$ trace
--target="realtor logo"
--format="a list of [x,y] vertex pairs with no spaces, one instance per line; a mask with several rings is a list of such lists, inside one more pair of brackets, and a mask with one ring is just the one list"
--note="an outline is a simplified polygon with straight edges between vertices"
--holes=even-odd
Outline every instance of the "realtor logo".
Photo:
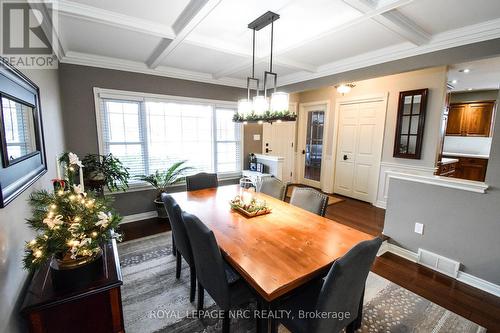
[[2,1],[1,8],[1,12],[2,22],[1,27],[2,31],[1,35],[2,39],[2,60],[9,63],[15,67],[20,68],[42,69],[47,68],[52,69],[57,67],[57,60],[53,52],[52,45],[53,32],[45,33],[42,26],[53,27],[53,8],[51,3],[43,2],[18,2]]

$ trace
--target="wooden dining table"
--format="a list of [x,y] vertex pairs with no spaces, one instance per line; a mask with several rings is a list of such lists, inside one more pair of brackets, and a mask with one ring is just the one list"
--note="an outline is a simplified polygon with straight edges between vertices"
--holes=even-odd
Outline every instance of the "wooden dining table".
[[258,199],[265,200],[272,213],[249,218],[231,209],[229,201],[244,190],[238,185],[229,185],[215,188],[186,192],[173,193],[172,195],[183,210],[195,215],[213,231],[217,241],[226,259],[266,302],[272,302],[325,272],[335,260],[341,257],[359,242],[373,238],[373,236],[279,200],[265,194],[252,192],[251,194]]

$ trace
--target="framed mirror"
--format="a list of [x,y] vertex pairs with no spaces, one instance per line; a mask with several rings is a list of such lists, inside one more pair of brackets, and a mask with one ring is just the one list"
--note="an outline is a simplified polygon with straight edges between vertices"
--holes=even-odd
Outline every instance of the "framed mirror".
[[420,159],[422,146],[427,101],[428,89],[417,89],[419,90],[406,91],[400,92],[399,97],[397,122],[393,157],[413,159]]
[[30,80],[20,72],[4,62],[0,62],[0,146],[1,150],[0,179],[0,208],[4,207],[46,172],[46,159],[44,145],[41,114],[39,92],[39,88]]

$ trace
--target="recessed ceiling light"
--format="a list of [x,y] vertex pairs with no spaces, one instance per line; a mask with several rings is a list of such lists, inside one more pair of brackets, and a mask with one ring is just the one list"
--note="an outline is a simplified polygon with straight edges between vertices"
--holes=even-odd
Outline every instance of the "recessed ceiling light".
[[458,82],[458,80],[455,79],[450,82],[453,84],[459,83]]
[[470,69],[468,68],[463,69],[459,70],[459,72],[464,73],[469,73],[470,71]]
[[469,91],[474,90],[471,88],[466,89]]

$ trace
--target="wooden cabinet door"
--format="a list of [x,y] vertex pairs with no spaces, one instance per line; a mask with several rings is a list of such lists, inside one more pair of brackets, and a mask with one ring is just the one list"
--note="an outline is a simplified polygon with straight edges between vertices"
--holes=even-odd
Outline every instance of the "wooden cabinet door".
[[490,133],[491,122],[494,103],[474,103],[468,105],[466,120],[466,132],[468,136],[483,136],[487,137]]
[[447,125],[446,131],[446,135],[453,136],[460,136],[464,134],[464,128],[465,116],[467,108],[467,104],[452,104],[449,109]]
[[488,160],[484,159],[472,158],[460,158],[459,166],[460,172],[460,176],[459,178],[477,181],[484,181],[485,179]]

